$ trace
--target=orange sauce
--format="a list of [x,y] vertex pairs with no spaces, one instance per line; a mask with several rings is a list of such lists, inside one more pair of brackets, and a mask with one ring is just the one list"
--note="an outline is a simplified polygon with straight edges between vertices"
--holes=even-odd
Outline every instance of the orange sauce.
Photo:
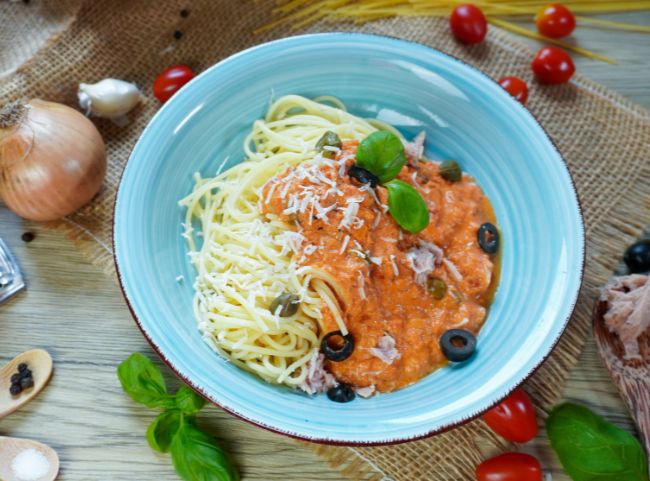
[[[469,330],[476,335],[482,326],[497,283],[496,259],[483,252],[477,243],[477,231],[482,222],[496,222],[490,202],[472,178],[466,175],[457,183],[446,182],[439,174],[439,163],[421,162],[415,167],[407,165],[397,177],[414,186],[426,201],[430,212],[430,224],[418,234],[411,234],[401,229],[393,219],[359,183],[346,174],[353,161],[348,159],[343,177],[337,165],[324,165],[317,167],[331,183],[323,183],[291,174],[296,169],[289,169],[274,179],[278,184],[271,192],[271,181],[265,185],[263,210],[277,215],[297,228],[305,238],[297,255],[300,263],[322,269],[337,279],[348,295],[341,300],[345,322],[355,341],[355,351],[343,362],[328,362],[326,367],[340,381],[359,387],[374,386],[377,391],[387,392],[412,384],[447,362],[439,346],[439,338],[446,330],[457,327]],[[441,300],[434,299],[426,285],[417,284],[408,252],[421,241],[431,242],[444,250],[444,257],[459,271],[455,275],[446,263],[438,263],[430,275],[444,280],[449,288]],[[322,207],[338,205],[324,216],[317,217],[318,210],[307,209],[303,212],[285,213],[292,195],[300,196],[306,190],[313,192]],[[389,364],[371,353],[385,334],[392,336],[400,356]],[[343,227],[347,200],[360,200],[356,224]],[[322,323],[323,333],[339,329],[331,313],[326,309]],[[347,141],[339,156],[353,157],[358,143]],[[387,190],[379,185],[375,191],[381,204],[387,205]]]

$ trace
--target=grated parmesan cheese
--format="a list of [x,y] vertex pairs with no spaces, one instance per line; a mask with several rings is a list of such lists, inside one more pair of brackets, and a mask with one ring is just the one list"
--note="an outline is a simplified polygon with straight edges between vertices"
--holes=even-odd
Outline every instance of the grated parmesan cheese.
[[348,244],[350,240],[350,236],[348,235],[346,235],[342,243],[341,247],[339,251],[339,254],[342,254],[347,248]]
[[367,297],[366,298],[365,287],[365,278],[363,273],[360,269],[358,272],[359,287],[359,291],[361,298],[365,300]]
[[442,261],[452,277],[458,282],[462,281],[463,280],[463,276],[453,262],[445,258]]
[[395,261],[395,255],[390,255],[390,262],[391,262],[394,274],[396,277],[399,276],[399,270],[396,262]]

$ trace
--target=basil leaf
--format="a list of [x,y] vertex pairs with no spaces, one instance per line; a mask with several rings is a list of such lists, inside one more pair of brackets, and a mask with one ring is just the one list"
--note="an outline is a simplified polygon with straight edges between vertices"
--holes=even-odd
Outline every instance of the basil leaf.
[[203,408],[206,402],[204,398],[187,386],[183,384],[179,389],[176,394],[175,402],[178,409],[185,414],[190,415],[195,414]]
[[412,233],[416,233],[426,228],[429,223],[429,213],[428,208],[424,200],[416,189],[408,183],[395,179],[386,184],[388,191],[388,207],[390,213],[397,223],[404,229]]
[[165,453],[169,451],[173,438],[179,429],[181,424],[181,412],[177,410],[168,410],[158,415],[149,427],[146,434],[147,440],[151,448],[157,451]]
[[391,132],[383,131],[378,131],[371,134],[360,142],[356,155],[357,165],[369,171],[379,178],[380,183],[389,182],[397,176],[406,163],[406,157],[403,144],[399,138]]
[[121,363],[117,369],[117,374],[123,389],[133,400],[146,406],[152,408],[165,408],[174,406],[174,398],[167,393],[165,383],[160,370],[155,366],[151,360],[139,353],[134,353],[126,360]]
[[237,481],[239,476],[237,471],[221,448],[216,445],[213,438],[204,433],[190,423],[183,423],[173,438],[171,446],[171,455],[174,466],[179,476],[186,481]]
[[648,466],[646,456],[639,442],[629,433],[609,423],[585,407],[570,403],[565,403],[553,409],[546,421],[546,426],[549,439],[565,470],[574,481],[648,481]]

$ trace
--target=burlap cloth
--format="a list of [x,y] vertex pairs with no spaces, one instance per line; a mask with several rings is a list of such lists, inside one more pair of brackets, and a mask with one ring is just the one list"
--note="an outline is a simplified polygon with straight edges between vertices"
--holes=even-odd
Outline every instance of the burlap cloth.
[[[96,122],[108,146],[109,168],[103,191],[91,204],[53,227],[65,230],[91,259],[112,275],[111,230],[114,198],[120,174],[138,135],[159,106],[149,88],[156,74],[172,63],[187,63],[199,72],[225,57],[254,44],[295,33],[283,28],[256,35],[251,32],[271,18],[271,5],[261,0],[172,0],[163,2],[124,0],[103,2],[75,0],[49,2],[49,8],[33,0],[30,4],[0,2],[0,61],[24,56],[32,58],[0,80],[0,104],[18,98],[38,97],[75,105],[77,84],[113,77],[137,82],[147,97],[131,115],[132,123],[122,129],[105,120]],[[306,31],[351,30],[390,35],[421,42],[461,58],[497,78],[507,74],[520,76],[531,85],[529,107],[553,138],[569,164],[581,198],[588,240],[585,282],[575,315],[553,354],[526,385],[542,414],[558,399],[568,373],[577,360],[589,330],[591,308],[597,286],[605,281],[626,245],[639,234],[650,218],[650,118],[647,112],[602,87],[576,75],[570,85],[544,87],[533,82],[529,66],[531,52],[498,29],[491,28],[487,42],[469,49],[454,43],[444,20],[411,18],[375,22],[361,26],[320,24]],[[473,480],[473,468],[482,459],[476,441],[501,449],[506,448],[479,420],[433,438],[395,446],[372,448],[351,448],[308,445],[332,461],[332,465],[359,479],[430,480]],[[34,53],[33,43],[46,37],[50,40]],[[7,49],[17,41],[21,45],[12,53]],[[179,11],[188,8],[190,15],[182,19]],[[173,39],[174,30],[183,32],[180,40]]]

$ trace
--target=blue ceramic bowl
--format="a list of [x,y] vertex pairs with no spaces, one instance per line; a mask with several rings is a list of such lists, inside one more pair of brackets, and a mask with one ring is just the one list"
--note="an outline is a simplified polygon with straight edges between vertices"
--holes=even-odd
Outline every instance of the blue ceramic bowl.
[[[198,76],[162,107],[141,136],[123,174],[115,207],[114,235],[115,259],[126,298],[142,331],[161,356],[186,382],[223,409],[260,426],[288,435],[321,442],[347,444],[375,444],[399,442],[427,436],[472,419],[501,400],[528,377],[549,354],[565,328],[574,307],[581,282],[584,254],[584,230],[576,192],[565,162],[533,116],[485,74],[436,50],[402,40],[358,34],[321,34],[289,38],[257,46],[226,59]],[[210,177],[226,157],[226,168],[243,161],[242,143],[254,120],[263,116],[271,98],[293,93],[309,97],[332,95],[342,99],[355,115],[380,119],[400,129],[408,138],[425,129],[428,140],[427,156],[434,159],[455,158],[477,181],[492,201],[502,234],[502,272],[498,292],[478,340],[479,350],[470,362],[440,370],[405,389],[346,404],[333,403],[324,396],[312,397],[268,384],[218,357],[201,339],[191,310],[193,272],[181,233],[182,212],[176,203],[192,189],[192,174],[197,171]]]

